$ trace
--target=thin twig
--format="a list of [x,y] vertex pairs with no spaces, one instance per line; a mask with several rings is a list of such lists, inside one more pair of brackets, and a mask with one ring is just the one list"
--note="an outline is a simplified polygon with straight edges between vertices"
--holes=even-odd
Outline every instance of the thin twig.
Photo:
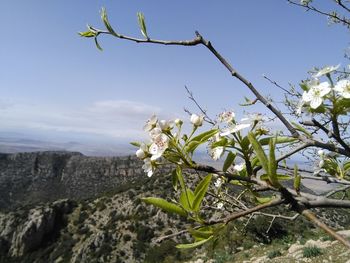
[[267,203],[259,205],[249,209],[241,211],[241,212],[234,213],[226,217],[219,219],[215,220],[211,220],[205,224],[211,225],[214,224],[222,223],[226,224],[234,220],[239,218],[253,213],[266,208],[276,206],[281,204],[284,203],[284,200],[279,198],[276,198],[271,201]]
[[333,237],[344,245],[350,249],[350,242],[348,241],[340,235],[338,234],[325,224],[316,217],[310,210],[306,209],[305,209],[300,212],[304,217],[305,217],[312,222],[317,226],[322,229],[331,236]]
[[187,86],[185,86],[185,88],[189,96],[188,97],[190,100],[194,102],[197,107],[202,113],[204,115],[204,119],[209,123],[213,125],[214,125],[217,123],[208,116],[207,111],[203,109],[194,97],[193,93],[189,90]]

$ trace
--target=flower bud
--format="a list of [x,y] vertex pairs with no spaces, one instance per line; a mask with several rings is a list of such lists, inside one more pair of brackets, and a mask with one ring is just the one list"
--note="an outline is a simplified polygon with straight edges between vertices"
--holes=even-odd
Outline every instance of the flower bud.
[[204,116],[199,116],[195,114],[192,114],[190,120],[193,125],[198,127],[201,126],[202,126],[203,122]]
[[322,150],[318,150],[318,154],[321,158],[322,157],[324,156],[324,151]]
[[174,122],[177,126],[181,126],[183,123],[183,121],[181,119],[177,118],[177,120],[176,118]]
[[136,156],[141,159],[145,158],[146,156],[145,152],[141,149],[141,148],[136,151]]

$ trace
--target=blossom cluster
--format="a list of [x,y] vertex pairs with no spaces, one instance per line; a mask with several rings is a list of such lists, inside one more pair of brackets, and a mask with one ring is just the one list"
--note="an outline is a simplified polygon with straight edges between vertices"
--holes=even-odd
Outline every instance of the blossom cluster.
[[[184,134],[181,138],[183,140],[183,144],[181,145],[180,136],[181,128],[183,121],[178,119],[172,121],[164,120],[159,120],[157,116],[153,115],[146,123],[143,129],[148,133],[150,139],[149,143],[144,143],[138,144],[139,148],[136,152],[137,157],[143,160],[144,163],[142,168],[150,178],[153,175],[156,168],[161,162],[163,157],[167,158],[170,155],[174,153],[174,149],[186,159],[186,145],[188,146],[192,135],[197,129],[203,125],[204,119],[203,115],[192,114],[190,117],[190,121],[192,125],[192,132],[190,136]],[[223,139],[228,140],[230,136],[236,134],[242,130],[250,127],[253,128],[262,121],[262,116],[259,114],[250,116],[249,118],[243,118],[239,123],[235,119],[235,113],[232,111],[224,111],[218,115],[217,122],[213,129],[218,131],[211,136],[206,143],[208,143],[207,150],[210,157],[214,160],[218,160],[224,155],[226,146],[225,143],[220,143]],[[241,171],[240,165],[236,165],[234,169],[238,171]],[[177,132],[172,131],[177,126]],[[260,127],[262,131],[265,128]]]
[[[331,78],[330,74],[336,71],[340,67],[339,66],[329,66],[322,69],[315,74],[311,80],[305,83],[306,90],[303,92],[301,100],[298,106],[297,113],[299,115],[301,114],[303,107],[308,106],[314,110],[318,109],[324,102],[327,99],[342,98],[346,99],[350,99],[350,80],[346,79],[339,80],[335,85]],[[320,82],[319,78],[323,76],[327,76],[328,80],[323,82]]]
[[[175,126],[181,128],[183,121],[180,119],[175,119],[174,121],[162,120],[158,120],[158,116],[154,115],[149,119],[147,120],[143,130],[149,134],[150,138],[150,144],[142,143],[141,142],[140,147],[136,152],[136,156],[144,161],[144,165],[142,167],[149,177],[152,176],[158,163],[157,162],[163,155],[165,151],[169,148],[169,144],[171,140],[178,136],[175,132],[173,135],[172,131]],[[194,127],[202,126],[204,117],[192,113],[190,120]]]

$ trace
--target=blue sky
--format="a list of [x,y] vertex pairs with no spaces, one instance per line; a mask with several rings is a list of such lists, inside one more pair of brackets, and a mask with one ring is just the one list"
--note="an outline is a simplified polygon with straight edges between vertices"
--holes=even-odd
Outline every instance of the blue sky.
[[[290,83],[296,84],[307,77],[307,71],[314,66],[344,63],[343,54],[349,43],[348,33],[344,27],[329,26],[325,17],[318,16],[289,5],[285,0],[187,1],[88,1],[84,0],[38,1],[1,0],[0,7],[1,39],[0,44],[0,132],[13,132],[50,140],[131,141],[143,136],[142,125],[153,112],[165,118],[185,117],[184,106],[195,111],[195,107],[187,98],[184,86],[188,86],[194,93],[199,102],[214,116],[224,109],[231,109],[241,112],[238,106],[245,96],[252,97],[249,91],[236,80],[232,78],[219,62],[203,47],[169,47],[153,45],[142,45],[107,37],[99,38],[104,51],[98,51],[91,40],[80,38],[76,32],[84,31],[87,23],[103,29],[99,13],[102,6],[107,8],[111,24],[122,34],[141,37],[136,18],[136,12],[141,11],[145,14],[149,36],[160,39],[192,39],[196,29],[221,52],[235,68],[249,79],[265,94],[272,94],[278,100],[283,94],[261,77],[263,73],[286,86]],[[258,105],[250,111],[263,111],[262,107]]]

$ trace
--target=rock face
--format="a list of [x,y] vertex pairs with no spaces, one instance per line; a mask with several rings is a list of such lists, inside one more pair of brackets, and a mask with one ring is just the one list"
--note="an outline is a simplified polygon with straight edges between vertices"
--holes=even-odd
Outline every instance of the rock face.
[[6,214],[0,214],[0,248],[1,252],[9,255],[12,257],[22,257],[25,253],[34,251],[50,240],[54,238],[64,225],[64,216],[72,211],[75,203],[66,199],[67,200],[59,200],[47,206],[30,209],[28,214],[24,216],[14,212]]
[[169,249],[171,244],[171,253],[175,256],[174,242],[159,245],[161,253],[158,252],[158,247],[152,248],[155,244],[154,239],[160,236],[173,233],[177,228],[184,227],[184,223],[178,216],[165,213],[140,201],[141,197],[153,195],[169,199],[173,182],[169,174],[162,176],[154,176],[150,178],[144,175],[143,178],[132,184],[127,184],[115,193],[102,194],[98,197],[79,201],[72,201],[65,199],[46,204],[18,208],[11,212],[0,213],[0,262],[32,263],[63,262],[79,263],[102,262],[130,263],[137,262],[161,262],[163,258],[169,255]]
[[58,199],[67,198],[78,200],[94,197],[100,194],[116,189],[124,184],[137,180],[143,176],[142,163],[143,162],[132,156],[126,157],[88,157],[79,153],[65,152],[37,152],[33,153],[0,154],[0,211],[4,209],[11,209],[20,206],[42,202],[51,202]]

